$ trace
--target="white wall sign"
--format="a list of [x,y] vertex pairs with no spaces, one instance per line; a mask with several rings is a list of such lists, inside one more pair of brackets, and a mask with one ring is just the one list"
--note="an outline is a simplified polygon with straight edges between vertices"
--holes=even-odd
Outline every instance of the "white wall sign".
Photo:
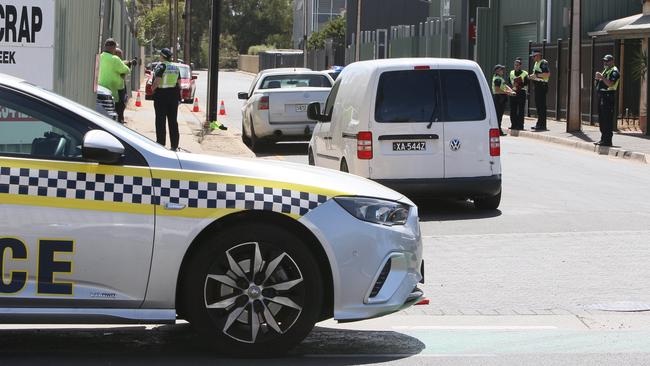
[[55,5],[54,0],[3,0],[0,4],[0,72],[21,78],[47,89],[53,89],[54,55]]

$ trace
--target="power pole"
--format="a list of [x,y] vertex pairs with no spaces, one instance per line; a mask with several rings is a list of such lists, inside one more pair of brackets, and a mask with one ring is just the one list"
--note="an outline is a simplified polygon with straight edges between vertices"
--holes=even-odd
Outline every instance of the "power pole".
[[206,115],[208,123],[217,120],[218,100],[218,85],[219,63],[219,50],[220,46],[219,42],[220,36],[220,26],[221,0],[212,0],[212,14],[210,24],[210,51],[208,75],[209,84],[208,87],[208,112]]
[[172,1],[174,0],[168,0],[169,10],[169,19],[168,27],[169,27],[168,31],[169,35],[168,39],[169,43],[168,47],[172,47],[173,43],[172,41],[173,37],[173,26],[172,7]]
[[172,42],[173,40],[172,49],[172,50],[174,61],[178,61],[178,53],[179,51],[177,46],[178,44],[178,29],[179,25],[178,16],[178,0],[174,0],[174,10],[173,37]]
[[360,61],[360,42],[361,38],[360,34],[361,30],[361,18],[362,0],[356,0],[358,1],[357,6],[357,15],[356,34],[355,61]]
[[189,65],[191,61],[190,60],[191,57],[190,52],[190,43],[191,21],[191,17],[190,13],[191,9],[191,0],[186,0],[185,3],[184,18],[183,16],[185,29],[183,48],[184,54],[184,59],[185,63]]
[[307,67],[308,61],[307,52],[308,46],[307,48],[308,38],[308,17],[307,0],[303,0],[303,15],[304,19],[303,26],[303,67]]
[[575,132],[581,130],[581,75],[581,0],[572,0],[571,11],[571,40],[569,51],[570,55],[569,92],[570,98],[568,102],[569,110],[567,116],[566,132]]

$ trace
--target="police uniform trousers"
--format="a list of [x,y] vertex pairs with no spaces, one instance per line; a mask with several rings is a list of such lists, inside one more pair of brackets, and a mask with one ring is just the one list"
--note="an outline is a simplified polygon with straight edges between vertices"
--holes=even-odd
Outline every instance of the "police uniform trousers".
[[493,94],[493,99],[497,116],[498,126],[500,131],[501,131],[501,127],[502,119],[505,109],[507,101],[507,95],[505,94]]
[[546,129],[547,125],[547,101],[548,83],[536,81],[534,84],[535,86],[535,103],[538,119],[536,125],[536,129]]
[[510,109],[511,129],[518,130],[524,130],[525,107],[526,99],[527,95],[526,90],[519,90],[515,96],[509,96],[510,105]]
[[601,142],[608,144],[612,143],[615,110],[615,97],[616,93],[612,91],[599,91],[599,123],[601,135]]
[[157,142],[164,146],[166,143],[166,122],[168,123],[171,147],[172,150],[177,149],[179,144],[179,131],[177,118],[178,112],[179,95],[180,91],[178,87],[172,88],[159,88],[155,90],[154,97],[155,121]]

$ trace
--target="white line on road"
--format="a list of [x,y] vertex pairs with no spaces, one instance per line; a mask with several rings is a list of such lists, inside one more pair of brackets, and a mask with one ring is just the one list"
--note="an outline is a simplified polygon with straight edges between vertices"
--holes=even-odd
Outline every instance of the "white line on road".
[[526,326],[506,325],[504,326],[393,326],[392,329],[397,330],[555,330],[559,328],[555,326]]

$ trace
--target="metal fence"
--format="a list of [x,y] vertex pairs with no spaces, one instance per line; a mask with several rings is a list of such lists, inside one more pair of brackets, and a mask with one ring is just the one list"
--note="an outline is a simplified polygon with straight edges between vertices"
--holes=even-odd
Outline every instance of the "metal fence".
[[303,52],[298,50],[274,50],[270,51],[259,52],[259,70],[261,71],[267,69],[289,67],[303,67],[304,63],[304,59]]

